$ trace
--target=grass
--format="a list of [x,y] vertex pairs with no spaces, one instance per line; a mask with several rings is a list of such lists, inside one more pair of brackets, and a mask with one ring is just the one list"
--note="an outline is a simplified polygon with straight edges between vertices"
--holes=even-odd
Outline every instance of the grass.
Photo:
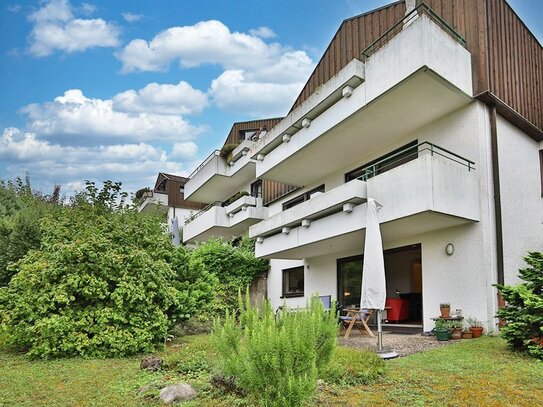
[[[384,405],[438,405],[537,406],[543,398],[543,363],[509,351],[501,338],[485,337],[428,351],[408,357],[387,362],[387,374],[371,385],[322,385],[311,405],[334,406]],[[220,394],[208,384],[214,356],[210,349],[209,336],[201,335],[186,338],[184,342],[166,350],[163,354],[168,370],[162,373],[150,373],[139,370],[139,358],[106,359],[102,360],[67,359],[52,361],[31,361],[22,355],[0,352],[0,406],[159,406],[154,394],[136,395],[137,389],[150,382],[172,383],[185,380],[201,390],[199,397],[183,406],[244,406],[244,400]],[[338,357],[350,372],[360,362],[359,351],[341,348]]]

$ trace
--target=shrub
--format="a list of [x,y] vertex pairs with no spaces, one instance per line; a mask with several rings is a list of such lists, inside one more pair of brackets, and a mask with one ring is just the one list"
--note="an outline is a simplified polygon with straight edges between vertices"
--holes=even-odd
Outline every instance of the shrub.
[[239,290],[244,291],[253,281],[255,277],[269,269],[269,261],[265,259],[257,259],[254,254],[254,243],[245,236],[238,246],[234,247],[231,243],[218,239],[211,239],[206,242],[199,245],[191,254],[191,260],[196,264],[202,264],[203,268],[217,278],[219,282],[217,293],[218,297],[215,307],[222,316],[225,309],[233,310],[238,306],[237,297]]
[[219,358],[223,375],[235,377],[237,385],[242,389],[256,402],[266,406],[300,406],[314,394],[319,371],[326,368],[337,345],[336,339],[338,327],[335,311],[326,312],[318,297],[311,298],[307,308],[296,312],[286,311],[277,319],[268,302],[264,303],[260,317],[257,310],[251,306],[247,296],[245,302],[240,301],[239,321],[229,312],[224,323],[215,322],[212,340]]
[[516,286],[504,285],[496,285],[506,302],[506,306],[498,310],[497,316],[504,319],[506,324],[501,330],[501,334],[514,349],[527,352],[533,356],[543,360],[543,253],[537,252],[531,252],[524,258],[529,267],[519,270],[520,278],[526,282]]
[[328,367],[322,370],[320,377],[329,384],[351,385],[369,384],[375,381],[385,373],[385,363],[376,353],[369,350],[357,350],[341,347],[336,349],[333,356],[332,361]]
[[220,156],[228,160],[229,160],[229,157],[236,148],[237,148],[238,144],[230,143],[231,144],[226,144],[221,148],[220,152]]
[[16,274],[7,287],[0,289],[0,326],[9,345],[25,350],[30,356],[42,358],[79,355],[90,357],[122,356],[142,352],[151,352],[162,345],[173,322],[189,318],[214,296],[213,289],[216,279],[208,274],[200,263],[189,265],[184,248],[173,248],[160,220],[152,216],[144,216],[123,207],[116,192],[117,186],[110,183],[113,193],[94,191],[93,196],[79,196],[74,207],[63,208],[56,217],[48,216],[41,223],[41,241],[39,249],[33,250],[11,267]]

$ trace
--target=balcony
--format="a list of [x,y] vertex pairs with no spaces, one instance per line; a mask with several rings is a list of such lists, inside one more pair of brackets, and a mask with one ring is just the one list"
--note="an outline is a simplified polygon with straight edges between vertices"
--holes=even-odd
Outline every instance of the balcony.
[[144,213],[148,212],[155,211],[166,213],[168,210],[168,197],[167,193],[161,193],[154,191],[148,191],[143,194],[141,202],[138,208],[138,212]]
[[243,196],[235,201],[225,206],[220,202],[215,202],[196,214],[194,218],[187,222],[183,230],[183,241],[193,243],[206,240],[213,236],[229,239],[235,236],[238,236],[246,232],[250,226],[266,218],[267,216],[268,208],[262,206],[262,199],[250,196]]
[[366,197],[372,197],[384,205],[379,214],[384,244],[429,232],[480,220],[478,182],[474,163],[429,143],[422,143],[414,148],[415,159],[380,174],[370,167],[361,180],[353,180],[313,199],[276,215],[250,228],[250,236],[257,239],[255,250],[257,257],[292,259],[300,259],[353,250],[362,251],[366,225]]
[[[309,185],[315,181],[358,161],[360,150],[369,155],[377,152],[379,146],[395,144],[414,132],[472,102],[471,56],[464,46],[462,40],[446,29],[427,13],[420,13],[416,19],[400,23],[393,35],[382,44],[372,46],[365,59],[364,81],[318,115],[308,116],[304,123],[297,125],[297,131],[293,134],[280,130],[295,119],[303,105],[293,111],[261,140],[251,147],[249,154],[257,160],[256,177],[299,186]],[[379,138],[379,143],[375,143],[376,134]],[[341,157],[340,161],[330,157]]]
[[228,160],[221,156],[220,150],[216,150],[209,156],[204,161],[189,177],[189,181],[185,185],[185,198],[195,201],[207,203],[217,201],[238,191],[246,184],[255,178],[255,162],[247,155],[249,148],[254,142],[249,140],[245,140],[235,148]]

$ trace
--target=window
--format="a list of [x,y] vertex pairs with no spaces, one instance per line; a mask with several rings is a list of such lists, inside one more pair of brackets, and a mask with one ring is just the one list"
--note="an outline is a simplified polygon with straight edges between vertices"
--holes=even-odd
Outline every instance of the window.
[[251,195],[252,197],[261,198],[262,196],[262,180],[258,180],[251,184]]
[[294,198],[288,201],[283,204],[283,210],[285,210],[291,208],[312,198],[314,194],[320,193],[324,193],[325,191],[325,185],[323,184]]
[[180,186],[180,193],[183,194],[184,194],[184,186]]
[[378,175],[415,159],[418,158],[417,140],[412,142],[381,157],[351,171],[345,174],[345,182],[348,182],[352,180],[357,179],[364,175],[368,178]]
[[304,295],[304,266],[299,267],[291,268],[283,270],[283,297],[298,297]]
[[252,140],[257,134],[259,130],[260,129],[253,129],[249,130],[242,130],[238,133],[240,133],[240,139],[243,140]]

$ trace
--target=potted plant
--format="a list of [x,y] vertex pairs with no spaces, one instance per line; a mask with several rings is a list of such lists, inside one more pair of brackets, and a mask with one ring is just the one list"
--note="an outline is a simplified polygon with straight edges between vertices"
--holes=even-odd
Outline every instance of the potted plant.
[[442,303],[440,304],[441,318],[448,318],[450,315],[450,303]]
[[457,340],[461,339],[463,335],[463,331],[462,324],[460,321],[450,321],[450,326],[452,330],[451,337],[451,339],[456,340]]
[[483,325],[481,321],[480,321],[475,318],[468,318],[468,320],[467,321],[470,327],[473,334],[473,338],[478,338],[482,336],[483,328],[484,330]]
[[462,338],[465,339],[471,339],[473,338],[473,334],[470,328],[466,327],[462,333]]
[[441,319],[437,319],[435,323],[434,333],[437,340],[440,341],[448,341],[450,338],[451,332],[449,326],[449,325],[446,320]]

